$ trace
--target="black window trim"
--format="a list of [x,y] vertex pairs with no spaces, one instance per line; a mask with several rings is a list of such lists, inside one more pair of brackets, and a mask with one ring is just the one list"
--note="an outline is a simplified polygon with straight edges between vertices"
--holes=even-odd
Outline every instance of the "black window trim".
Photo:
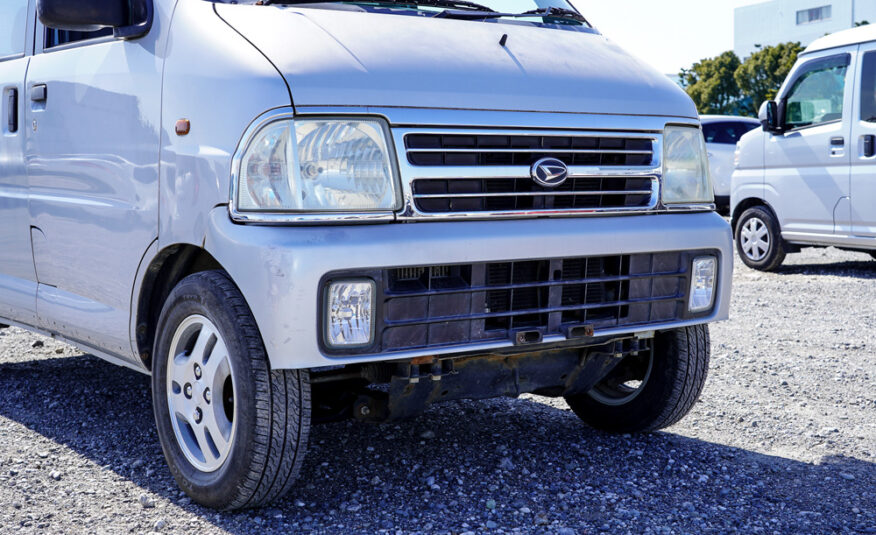
[[[864,117],[865,105],[864,107],[865,90],[865,81],[864,76],[868,58],[872,59],[874,66],[873,70],[874,80],[874,91],[876,91],[876,49],[869,50],[863,50],[859,53],[860,63],[861,64],[860,71],[861,71],[860,98],[857,104],[859,109],[858,120],[872,124],[876,122],[869,117]],[[874,109],[874,116],[876,116],[876,109]]]
[[[844,52],[828,56],[824,56],[812,59],[801,65],[787,85],[786,93],[782,95],[781,99],[782,115],[782,123],[785,123],[786,104],[791,92],[794,88],[797,82],[805,75],[817,69],[822,64],[830,63],[841,57],[844,61],[846,69],[847,67],[846,77],[848,77],[848,68],[851,64],[851,52]],[[837,123],[842,123],[843,118],[807,125],[784,130],[783,134],[798,132],[806,129],[819,127]],[[844,85],[843,99],[845,100],[846,92],[846,85]]]

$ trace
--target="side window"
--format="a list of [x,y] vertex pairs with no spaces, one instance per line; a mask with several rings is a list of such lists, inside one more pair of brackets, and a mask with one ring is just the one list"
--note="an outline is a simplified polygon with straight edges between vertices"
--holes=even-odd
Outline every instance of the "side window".
[[718,134],[718,130],[717,128],[718,124],[714,123],[703,124],[703,133],[706,143],[717,143],[716,139]]
[[734,124],[735,136],[737,142],[743,135],[756,128],[760,126],[758,123],[743,122],[739,122]]
[[848,54],[816,60],[804,66],[787,95],[785,107],[785,124],[790,129],[821,124],[842,119],[845,80],[850,58]]
[[0,59],[11,56],[16,56],[24,53],[25,47],[25,36],[28,2],[27,0],[2,0],[0,3]]
[[59,30],[50,28],[46,28],[45,35],[46,35],[45,44],[46,49],[70,43],[112,35],[114,30],[111,28],[104,28],[94,31],[75,31]]
[[863,59],[861,95],[861,120],[872,122],[876,122],[876,51],[872,51],[864,54]]
[[721,122],[707,124],[703,126],[704,136],[707,143],[717,143],[722,144],[735,145],[741,136],[757,125],[749,125],[748,123],[736,122]]

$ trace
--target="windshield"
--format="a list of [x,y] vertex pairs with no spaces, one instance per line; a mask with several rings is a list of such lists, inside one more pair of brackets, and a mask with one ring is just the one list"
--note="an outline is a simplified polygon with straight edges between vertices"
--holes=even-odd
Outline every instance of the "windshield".
[[[482,22],[498,22],[544,26],[597,33],[583,16],[566,0],[373,0],[249,0],[256,5],[283,5],[300,7],[355,11],[442,18],[451,18]],[[248,0],[210,0],[222,3],[240,3]]]

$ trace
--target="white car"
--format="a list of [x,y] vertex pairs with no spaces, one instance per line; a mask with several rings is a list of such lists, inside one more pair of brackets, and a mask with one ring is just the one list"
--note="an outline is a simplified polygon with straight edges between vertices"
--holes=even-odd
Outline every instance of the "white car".
[[735,116],[703,115],[700,118],[708,152],[709,166],[713,185],[716,207],[723,213],[729,209],[731,182],[731,178],[734,168],[734,156],[736,145],[740,137],[750,131],[762,125],[757,119]]
[[801,54],[777,95],[777,100],[763,103],[759,116],[765,128],[748,133],[739,141],[737,165],[732,178],[732,223],[741,260],[751,268],[771,271],[781,264],[786,254],[798,251],[801,247],[832,246],[876,254],[876,125],[876,26],[868,26],[835,33],[815,41]]

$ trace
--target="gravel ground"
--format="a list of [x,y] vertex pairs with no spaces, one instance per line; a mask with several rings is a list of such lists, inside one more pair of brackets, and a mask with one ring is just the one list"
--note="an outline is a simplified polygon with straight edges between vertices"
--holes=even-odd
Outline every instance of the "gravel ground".
[[180,493],[165,467],[153,422],[147,377],[106,363],[63,344],[13,328],[0,333],[0,533],[465,533],[876,533],[876,287],[876,263],[866,255],[829,249],[792,254],[778,274],[761,274],[737,264],[731,321],[712,326],[713,357],[710,376],[700,402],[685,420],[663,432],[638,436],[601,434],[583,426],[563,402],[529,395],[521,399],[446,403],[409,422],[379,426],[341,423],[315,427],[301,481],[288,498],[271,508],[235,513],[219,513],[194,505]]

